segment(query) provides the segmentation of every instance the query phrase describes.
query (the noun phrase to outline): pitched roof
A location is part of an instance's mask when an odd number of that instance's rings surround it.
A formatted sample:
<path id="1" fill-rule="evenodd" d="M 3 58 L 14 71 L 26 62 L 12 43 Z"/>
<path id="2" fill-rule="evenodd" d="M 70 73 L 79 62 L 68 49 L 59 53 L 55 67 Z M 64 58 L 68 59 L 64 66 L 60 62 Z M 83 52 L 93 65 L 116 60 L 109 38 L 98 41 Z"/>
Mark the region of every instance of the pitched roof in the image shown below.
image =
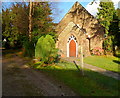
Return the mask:
<path id="1" fill-rule="evenodd" d="M 83 19 L 82 20 L 86 19 L 85 16 L 81 16 L 82 14 L 84 14 L 82 15 L 87 14 L 89 19 L 96 21 L 98 21 L 96 22 L 100 24 L 98 20 L 85 9 L 77 0 L 74 4 L 65 15 L 58 24 L 56 28 L 56 30 L 58 33 L 62 32 L 63 28 L 64 30 L 65 28 L 69 23 L 70 22 L 72 21 L 73 23 L 77 24 L 77 23 L 80 19 L 80 17 L 78 21 L 77 17 L 75 21 L 75 18 L 74 16 L 79 16 Z M 81 27 L 83 27 L 82 25 Z"/>
<path id="2" fill-rule="evenodd" d="M 77 10 L 77 8 L 83 8 L 84 12 L 85 11 L 91 16 L 95 18 L 95 17 L 88 12 L 77 0 L 73 5 L 68 11 L 65 15 L 61 20 L 59 23 L 65 18 L 68 13 L 72 13 L 70 12 L 72 11 L 75 6 Z M 80 9 L 78 10 L 81 11 Z M 76 11 L 76 10 L 75 9 L 75 11 Z"/>

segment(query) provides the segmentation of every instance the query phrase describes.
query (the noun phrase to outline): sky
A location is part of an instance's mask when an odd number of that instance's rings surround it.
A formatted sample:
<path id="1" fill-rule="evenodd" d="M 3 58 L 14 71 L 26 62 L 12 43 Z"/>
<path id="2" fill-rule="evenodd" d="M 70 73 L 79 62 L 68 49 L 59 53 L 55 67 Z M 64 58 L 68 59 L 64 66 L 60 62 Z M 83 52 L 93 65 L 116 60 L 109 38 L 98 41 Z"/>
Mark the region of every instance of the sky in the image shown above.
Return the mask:
<path id="1" fill-rule="evenodd" d="M 99 6 L 99 1 L 101 0 L 96 0 L 96 2 L 95 2 L 91 5 L 90 5 L 93 0 L 49 0 L 52 2 L 55 2 L 56 4 L 55 8 L 56 6 L 56 10 L 51 11 L 53 12 L 53 16 L 52 16 L 54 20 L 52 21 L 56 23 L 60 22 L 60 21 L 64 16 L 70 9 L 76 1 L 78 1 L 87 11 L 88 9 L 88 12 L 94 16 L 97 14 L 98 10 L 97 9 Z M 120 8 L 120 0 L 112 0 L 114 3 L 115 8 Z M 17 2 L 21 0 L 5 0 L 1 2 L 8 2 L 17 1 Z M 5 6 L 10 6 L 10 4 L 9 2 L 8 5 Z M 118 3 L 119 1 L 119 5 L 118 7 Z"/>
<path id="2" fill-rule="evenodd" d="M 69 10 L 76 1 L 77 0 L 66 0 L 68 1 L 72 1 L 70 2 L 62 2 L 58 4 L 58 9 L 59 7 L 58 13 L 59 11 L 62 12 L 58 15 L 56 15 L 55 19 L 54 17 L 54 22 L 57 23 L 60 21 Z M 90 5 L 93 0 L 78 0 L 78 1 L 88 12 L 94 16 L 96 16 L 97 12 L 98 12 L 97 8 L 99 7 L 99 1 L 101 0 L 96 0 L 96 2 L 95 2 L 91 5 Z M 120 1 L 118 0 L 113 0 L 115 8 L 119 8 L 118 7 L 120 8 L 120 6 L 118 6 L 118 1 L 120 4 Z"/>
<path id="3" fill-rule="evenodd" d="M 54 22 L 57 23 L 61 20 L 70 9 L 74 4 L 76 2 L 58 2 L 58 4 L 56 5 L 58 5 L 56 9 L 58 10 L 58 11 L 57 15 L 52 15 L 54 16 L 53 19 L 54 17 Z M 90 2 L 80 2 L 80 3 L 83 7 L 87 7 L 85 6 Z M 54 11 L 53 12 L 54 14 Z M 55 12 L 56 14 L 56 11 Z"/>

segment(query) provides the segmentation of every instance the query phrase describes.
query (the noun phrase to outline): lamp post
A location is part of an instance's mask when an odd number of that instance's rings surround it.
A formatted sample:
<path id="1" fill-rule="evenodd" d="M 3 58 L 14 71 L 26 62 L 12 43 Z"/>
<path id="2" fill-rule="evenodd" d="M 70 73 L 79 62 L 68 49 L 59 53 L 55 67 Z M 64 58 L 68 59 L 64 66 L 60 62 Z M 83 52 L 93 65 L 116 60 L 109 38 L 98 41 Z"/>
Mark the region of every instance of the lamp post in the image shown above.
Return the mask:
<path id="1" fill-rule="evenodd" d="M 2 41 L 6 42 L 8 40 L 5 39 Z"/>
<path id="2" fill-rule="evenodd" d="M 2 45 L 5 49 L 5 45 L 7 41 L 5 38 L 3 41 L 3 45 Z"/>

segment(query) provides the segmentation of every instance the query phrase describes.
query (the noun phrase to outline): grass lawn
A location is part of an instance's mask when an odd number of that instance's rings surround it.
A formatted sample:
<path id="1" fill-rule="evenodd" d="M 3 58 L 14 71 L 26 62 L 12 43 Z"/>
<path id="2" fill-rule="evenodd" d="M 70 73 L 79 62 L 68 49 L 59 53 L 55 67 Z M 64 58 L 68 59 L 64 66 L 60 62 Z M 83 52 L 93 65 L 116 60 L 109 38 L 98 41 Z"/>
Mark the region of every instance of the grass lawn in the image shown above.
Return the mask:
<path id="1" fill-rule="evenodd" d="M 79 70 L 78 72 L 78 70 L 74 64 L 62 61 L 62 62 L 59 63 L 54 65 L 55 66 L 42 67 L 38 66 L 38 67 L 36 66 L 37 69 L 41 71 L 45 72 L 45 74 L 47 74 L 55 78 L 55 79 L 64 83 L 70 87 L 75 92 L 81 96 L 118 96 L 118 88 L 120 91 L 120 87 L 118 87 L 118 84 L 119 80 L 116 80 L 112 78 L 104 76 L 103 75 L 96 72 L 90 71 L 92 70 L 85 69 L 85 76 L 82 76 L 80 72 Z"/>
<path id="2" fill-rule="evenodd" d="M 85 58 L 84 57 L 84 62 L 92 65 L 97 66 L 101 68 L 105 68 L 104 69 L 116 72 L 119 72 L 120 74 L 120 68 L 119 70 L 120 64 L 120 62 L 118 57 L 110 56 L 90 56 Z"/>

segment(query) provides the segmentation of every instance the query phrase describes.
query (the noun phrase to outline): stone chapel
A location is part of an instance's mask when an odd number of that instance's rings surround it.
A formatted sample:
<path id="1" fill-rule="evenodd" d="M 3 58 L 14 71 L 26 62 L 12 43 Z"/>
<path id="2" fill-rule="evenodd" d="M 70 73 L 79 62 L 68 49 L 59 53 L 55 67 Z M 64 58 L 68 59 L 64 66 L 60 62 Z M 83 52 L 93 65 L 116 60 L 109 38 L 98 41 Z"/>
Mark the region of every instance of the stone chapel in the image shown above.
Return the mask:
<path id="1" fill-rule="evenodd" d="M 83 50 L 83 54 L 85 57 L 90 55 L 90 52 L 92 48 L 98 47 L 102 48 L 102 42 L 103 44 L 105 30 L 103 26 L 100 25 L 99 21 L 86 10 L 79 2 L 75 2 L 75 3 L 72 7 L 68 12 L 58 24 L 56 27 L 56 30 L 58 34 L 58 39 L 56 43 L 56 47 L 59 49 L 59 53 L 61 56 L 62 57 L 80 57 L 80 48 L 82 45 Z"/>

